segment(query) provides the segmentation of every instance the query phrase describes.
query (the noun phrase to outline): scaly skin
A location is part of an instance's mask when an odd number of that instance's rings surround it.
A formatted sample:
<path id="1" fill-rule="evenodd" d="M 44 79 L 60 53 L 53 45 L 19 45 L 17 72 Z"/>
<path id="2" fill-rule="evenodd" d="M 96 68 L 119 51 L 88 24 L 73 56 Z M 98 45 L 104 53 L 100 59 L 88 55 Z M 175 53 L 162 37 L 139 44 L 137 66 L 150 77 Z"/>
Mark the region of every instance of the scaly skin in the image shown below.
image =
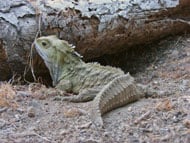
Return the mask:
<path id="1" fill-rule="evenodd" d="M 45 37 L 41 37 L 35 40 L 34 44 L 35 44 L 36 49 L 39 54 L 43 59 L 50 72 L 53 81 L 53 85 L 62 90 L 79 94 L 78 96 L 68 97 L 64 97 L 61 99 L 76 102 L 80 102 L 89 101 L 94 99 L 93 106 L 91 114 L 92 120 L 97 124 L 101 126 L 103 125 L 102 118 L 101 120 L 101 115 L 113 109 L 124 105 L 128 103 L 136 100 L 140 97 L 144 95 L 144 92 L 134 83 L 134 79 L 128 74 L 124 74 L 124 72 L 120 69 L 108 66 L 102 66 L 97 63 L 86 63 L 81 60 L 81 56 L 75 51 L 73 46 L 66 41 L 58 39 L 56 36 L 49 36 Z"/>

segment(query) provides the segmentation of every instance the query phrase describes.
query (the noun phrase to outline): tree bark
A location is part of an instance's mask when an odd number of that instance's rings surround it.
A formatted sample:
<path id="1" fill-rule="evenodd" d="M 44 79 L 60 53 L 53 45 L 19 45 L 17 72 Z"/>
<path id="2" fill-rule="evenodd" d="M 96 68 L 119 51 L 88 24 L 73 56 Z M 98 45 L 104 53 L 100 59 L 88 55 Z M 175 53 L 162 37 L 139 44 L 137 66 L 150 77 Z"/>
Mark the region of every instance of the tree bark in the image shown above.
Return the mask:
<path id="1" fill-rule="evenodd" d="M 37 35 L 43 35 L 56 34 L 62 39 L 68 40 L 72 44 L 76 45 L 76 50 L 84 56 L 84 60 L 87 60 L 108 54 L 114 54 L 126 50 L 131 47 L 148 44 L 170 35 L 174 35 L 190 31 L 190 4 L 189 0 L 148 0 L 144 2 L 144 0 L 135 0 L 124 1 L 120 0 L 111 2 L 111 0 L 107 0 L 106 2 L 93 0 L 77 0 L 73 1 L 69 0 L 53 0 L 37 0 L 5 0 L 0 2 L 0 80 L 4 80 L 10 78 L 15 73 L 22 75 L 28 65 L 27 60 L 30 53 L 30 48 L 33 41 Z M 39 56 L 34 52 L 34 71 L 42 75 L 48 72 Z"/>

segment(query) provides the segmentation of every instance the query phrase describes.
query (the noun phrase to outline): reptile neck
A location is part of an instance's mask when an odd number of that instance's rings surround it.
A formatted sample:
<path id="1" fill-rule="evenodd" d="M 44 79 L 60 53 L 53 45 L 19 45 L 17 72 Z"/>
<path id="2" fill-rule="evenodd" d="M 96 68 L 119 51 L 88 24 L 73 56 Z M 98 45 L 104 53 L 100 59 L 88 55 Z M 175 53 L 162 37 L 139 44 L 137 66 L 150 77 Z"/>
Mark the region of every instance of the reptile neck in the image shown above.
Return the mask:
<path id="1" fill-rule="evenodd" d="M 64 61 L 64 64 L 62 60 L 57 60 L 59 61 L 50 63 L 46 62 L 46 66 L 47 66 L 50 72 L 51 77 L 53 81 L 53 86 L 56 86 L 58 84 L 60 80 L 64 79 L 65 77 L 69 77 L 69 74 L 72 74 L 75 70 L 75 68 L 84 63 L 82 60 L 78 60 Z"/>
<path id="2" fill-rule="evenodd" d="M 55 85 L 59 83 L 60 80 L 65 79 L 69 79 L 75 75 L 78 70 L 77 71 L 77 67 L 79 67 L 83 65 L 84 63 L 84 62 L 80 60 L 80 61 L 69 63 L 64 64 L 61 68 L 61 72 L 57 82 Z"/>

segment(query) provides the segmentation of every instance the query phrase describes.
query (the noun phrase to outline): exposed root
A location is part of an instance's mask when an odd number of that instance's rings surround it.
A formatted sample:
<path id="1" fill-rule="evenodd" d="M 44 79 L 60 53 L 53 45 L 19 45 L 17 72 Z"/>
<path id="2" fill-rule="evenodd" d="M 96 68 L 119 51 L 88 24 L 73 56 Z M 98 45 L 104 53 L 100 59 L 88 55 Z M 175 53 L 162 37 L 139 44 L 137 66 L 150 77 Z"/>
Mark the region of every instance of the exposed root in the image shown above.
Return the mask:
<path id="1" fill-rule="evenodd" d="M 24 81 L 29 83 L 31 82 L 27 81 L 25 77 L 26 77 L 26 74 L 29 70 L 30 68 L 32 75 L 32 76 L 35 82 L 37 81 L 37 79 L 34 73 L 34 71 L 33 64 L 34 66 L 33 61 L 33 54 L 34 44 L 32 43 L 30 50 L 30 55 L 29 53 L 27 62 L 29 66 L 28 68 L 27 64 L 24 71 Z M 38 27 L 38 31 L 37 32 L 34 40 L 37 39 L 38 36 L 41 36 L 41 16 L 42 18 L 41 13 L 39 10 L 36 10 L 36 15 L 39 14 Z"/>

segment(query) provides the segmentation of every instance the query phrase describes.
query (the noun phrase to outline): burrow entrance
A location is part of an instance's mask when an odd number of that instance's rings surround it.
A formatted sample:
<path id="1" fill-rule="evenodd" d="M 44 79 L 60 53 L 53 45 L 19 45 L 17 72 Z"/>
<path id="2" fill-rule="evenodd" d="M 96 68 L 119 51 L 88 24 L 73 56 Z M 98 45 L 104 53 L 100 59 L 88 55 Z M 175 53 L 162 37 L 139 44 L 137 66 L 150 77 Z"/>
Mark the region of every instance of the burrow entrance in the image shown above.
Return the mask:
<path id="1" fill-rule="evenodd" d="M 172 48 L 177 44 L 183 41 L 180 41 L 180 37 L 171 37 L 167 38 L 158 42 L 153 43 L 148 45 L 144 45 L 133 47 L 132 47 L 126 51 L 121 52 L 113 55 L 105 55 L 101 57 L 94 59 L 93 58 L 90 62 L 96 61 L 102 64 L 103 65 L 109 65 L 120 68 L 126 72 L 128 72 L 132 75 L 134 75 L 140 72 L 142 72 L 146 70 L 146 68 L 153 64 L 158 63 L 158 64 L 163 62 L 164 58 L 166 58 L 166 51 L 171 49 Z"/>

